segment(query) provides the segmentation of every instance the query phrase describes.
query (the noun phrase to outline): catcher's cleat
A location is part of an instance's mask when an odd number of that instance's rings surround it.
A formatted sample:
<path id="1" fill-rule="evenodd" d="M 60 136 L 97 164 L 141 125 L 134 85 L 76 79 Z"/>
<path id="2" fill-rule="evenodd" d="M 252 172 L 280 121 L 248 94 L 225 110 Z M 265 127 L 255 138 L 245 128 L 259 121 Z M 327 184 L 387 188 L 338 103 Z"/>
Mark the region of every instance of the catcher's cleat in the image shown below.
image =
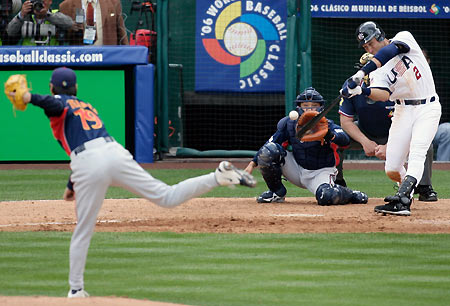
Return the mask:
<path id="1" fill-rule="evenodd" d="M 275 193 L 269 190 L 263 193 L 257 198 L 257 202 L 260 203 L 282 203 L 285 201 L 285 197 L 284 196 L 282 197 L 279 196 Z"/>
<path id="2" fill-rule="evenodd" d="M 419 196 L 418 200 L 421 201 L 430 202 L 434 202 L 438 200 L 437 195 L 437 194 L 433 189 L 431 185 L 418 185 L 415 189 L 415 193 L 417 193 L 420 195 Z"/>
<path id="3" fill-rule="evenodd" d="M 228 161 L 222 161 L 217 168 L 215 172 L 215 177 L 218 183 L 223 186 L 234 185 L 238 184 L 249 187 L 256 187 L 256 181 L 253 176 L 248 173 L 244 170 L 238 169 Z"/>
<path id="4" fill-rule="evenodd" d="M 89 295 L 86 291 L 82 289 L 74 290 L 73 289 L 68 292 L 68 298 L 85 298 L 89 297 Z"/>
<path id="5" fill-rule="evenodd" d="M 368 201 L 368 197 L 366 193 L 359 191 L 354 190 L 352 196 L 350 200 L 350 203 L 355 204 L 366 204 Z"/>
<path id="6" fill-rule="evenodd" d="M 393 196 L 387 197 L 386 196 L 385 201 L 389 203 L 383 205 L 375 206 L 374 211 L 378 213 L 382 213 L 384 215 L 388 214 L 395 215 L 405 216 L 409 216 L 411 215 L 410 208 L 412 200 L 404 197 L 401 198 L 397 195 Z"/>

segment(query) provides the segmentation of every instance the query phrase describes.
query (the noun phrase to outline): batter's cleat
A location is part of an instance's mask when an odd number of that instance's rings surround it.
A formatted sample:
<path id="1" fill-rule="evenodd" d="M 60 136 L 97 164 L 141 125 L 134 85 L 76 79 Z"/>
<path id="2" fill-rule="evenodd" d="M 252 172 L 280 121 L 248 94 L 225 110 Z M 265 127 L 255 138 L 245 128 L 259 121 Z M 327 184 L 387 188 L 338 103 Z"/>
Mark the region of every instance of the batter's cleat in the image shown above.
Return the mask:
<path id="1" fill-rule="evenodd" d="M 418 201 L 430 202 L 434 202 L 438 200 L 437 195 L 437 194 L 433 189 L 431 185 L 418 185 L 415 189 L 415 193 L 418 193 L 419 195 Z"/>
<path id="2" fill-rule="evenodd" d="M 275 193 L 269 190 L 263 193 L 257 198 L 257 202 L 260 203 L 282 203 L 285 201 L 285 197 L 284 196 L 282 197 L 279 196 Z"/>
<path id="3" fill-rule="evenodd" d="M 383 205 L 375 206 L 374 211 L 378 213 L 382 213 L 384 215 L 389 214 L 394 215 L 407 216 L 411 216 L 410 207 L 412 200 L 404 197 L 401 198 L 397 195 L 393 196 L 387 197 L 386 196 L 385 201 L 389 203 Z"/>
<path id="4" fill-rule="evenodd" d="M 368 195 L 363 192 L 354 190 L 352 196 L 350 200 L 350 203 L 355 204 L 366 204 L 368 201 Z"/>
<path id="5" fill-rule="evenodd" d="M 256 187 L 256 181 L 253 176 L 248 173 L 244 170 L 238 169 L 228 161 L 222 161 L 217 168 L 215 172 L 215 177 L 217 182 L 221 185 L 225 186 L 238 184 L 249 187 Z"/>
<path id="6" fill-rule="evenodd" d="M 81 289 L 75 290 L 73 289 L 68 292 L 68 298 L 85 298 L 89 297 L 89 295 L 85 290 Z"/>

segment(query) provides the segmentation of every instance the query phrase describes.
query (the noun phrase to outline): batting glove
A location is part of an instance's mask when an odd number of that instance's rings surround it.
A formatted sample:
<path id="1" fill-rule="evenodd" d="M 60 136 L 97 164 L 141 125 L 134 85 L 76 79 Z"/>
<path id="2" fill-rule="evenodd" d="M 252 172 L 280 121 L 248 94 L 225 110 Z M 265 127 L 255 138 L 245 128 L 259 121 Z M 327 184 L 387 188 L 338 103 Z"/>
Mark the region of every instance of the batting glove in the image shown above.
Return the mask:
<path id="1" fill-rule="evenodd" d="M 348 87 L 341 89 L 340 92 L 341 95 L 346 98 L 351 98 L 357 95 L 361 94 L 362 91 L 360 86 L 357 86 L 357 87 L 353 89 L 349 89 Z M 358 92 L 359 90 L 359 94 Z"/>
<path id="2" fill-rule="evenodd" d="M 360 86 L 365 75 L 365 73 L 361 70 L 358 71 L 358 72 L 351 77 L 348 81 L 348 86 L 350 89 L 354 89 L 358 86 Z"/>
<path id="3" fill-rule="evenodd" d="M 361 95 L 362 94 L 362 90 L 361 85 L 360 87 L 359 85 L 352 89 L 352 88 L 347 89 L 350 96 L 351 97 L 358 95 Z"/>

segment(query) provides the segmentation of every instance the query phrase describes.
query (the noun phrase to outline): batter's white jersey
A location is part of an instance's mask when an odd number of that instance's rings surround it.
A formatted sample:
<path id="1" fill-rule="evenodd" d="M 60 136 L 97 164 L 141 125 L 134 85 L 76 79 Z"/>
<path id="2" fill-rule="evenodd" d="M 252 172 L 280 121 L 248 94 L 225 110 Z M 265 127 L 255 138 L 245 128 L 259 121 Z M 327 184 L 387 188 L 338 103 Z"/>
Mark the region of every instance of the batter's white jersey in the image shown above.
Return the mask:
<path id="1" fill-rule="evenodd" d="M 395 37 L 390 40 L 393 42 L 403 42 L 409 46 L 410 51 L 406 53 L 402 53 L 394 57 L 381 67 L 370 73 L 370 87 L 379 88 L 388 88 L 391 93 L 390 100 L 394 101 L 399 100 L 409 100 L 424 99 L 433 97 L 438 98 L 436 93 L 434 81 L 430 67 L 420 47 L 410 32 L 403 31 L 398 33 Z"/>
<path id="2" fill-rule="evenodd" d="M 370 73 L 371 88 L 386 88 L 391 92 L 389 100 L 396 102 L 387 144 L 385 169 L 386 173 L 397 172 L 402 180 L 407 175 L 414 177 L 419 181 L 423 173 L 426 155 L 437 129 L 441 114 L 441 107 L 430 68 L 420 47 L 410 32 L 404 31 L 399 33 L 390 41 L 395 42 L 402 42 L 408 45 L 409 51 L 395 56 L 384 65 L 376 70 Z M 408 167 L 406 174 L 403 165 L 408 160 Z"/>

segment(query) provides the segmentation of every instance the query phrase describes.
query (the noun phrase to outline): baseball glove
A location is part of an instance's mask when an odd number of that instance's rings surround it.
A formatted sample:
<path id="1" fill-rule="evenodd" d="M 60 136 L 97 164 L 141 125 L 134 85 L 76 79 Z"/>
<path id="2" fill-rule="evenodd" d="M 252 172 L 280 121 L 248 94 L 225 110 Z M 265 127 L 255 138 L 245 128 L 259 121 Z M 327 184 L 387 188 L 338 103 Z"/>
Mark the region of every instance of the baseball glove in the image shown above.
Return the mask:
<path id="1" fill-rule="evenodd" d="M 10 76 L 7 81 L 4 85 L 5 89 L 5 93 L 6 95 L 13 105 L 13 108 L 23 111 L 26 109 L 27 105 L 23 100 L 23 95 L 29 91 L 28 84 L 25 75 L 17 74 Z"/>
<path id="2" fill-rule="evenodd" d="M 318 123 L 301 138 L 301 141 L 305 142 L 318 141 L 324 142 L 324 138 L 328 131 L 328 122 L 326 118 L 322 117 Z M 301 127 L 308 123 L 311 119 L 315 117 L 319 112 L 315 111 L 307 111 L 302 114 L 299 119 L 297 125 L 297 131 L 301 129 Z"/>

